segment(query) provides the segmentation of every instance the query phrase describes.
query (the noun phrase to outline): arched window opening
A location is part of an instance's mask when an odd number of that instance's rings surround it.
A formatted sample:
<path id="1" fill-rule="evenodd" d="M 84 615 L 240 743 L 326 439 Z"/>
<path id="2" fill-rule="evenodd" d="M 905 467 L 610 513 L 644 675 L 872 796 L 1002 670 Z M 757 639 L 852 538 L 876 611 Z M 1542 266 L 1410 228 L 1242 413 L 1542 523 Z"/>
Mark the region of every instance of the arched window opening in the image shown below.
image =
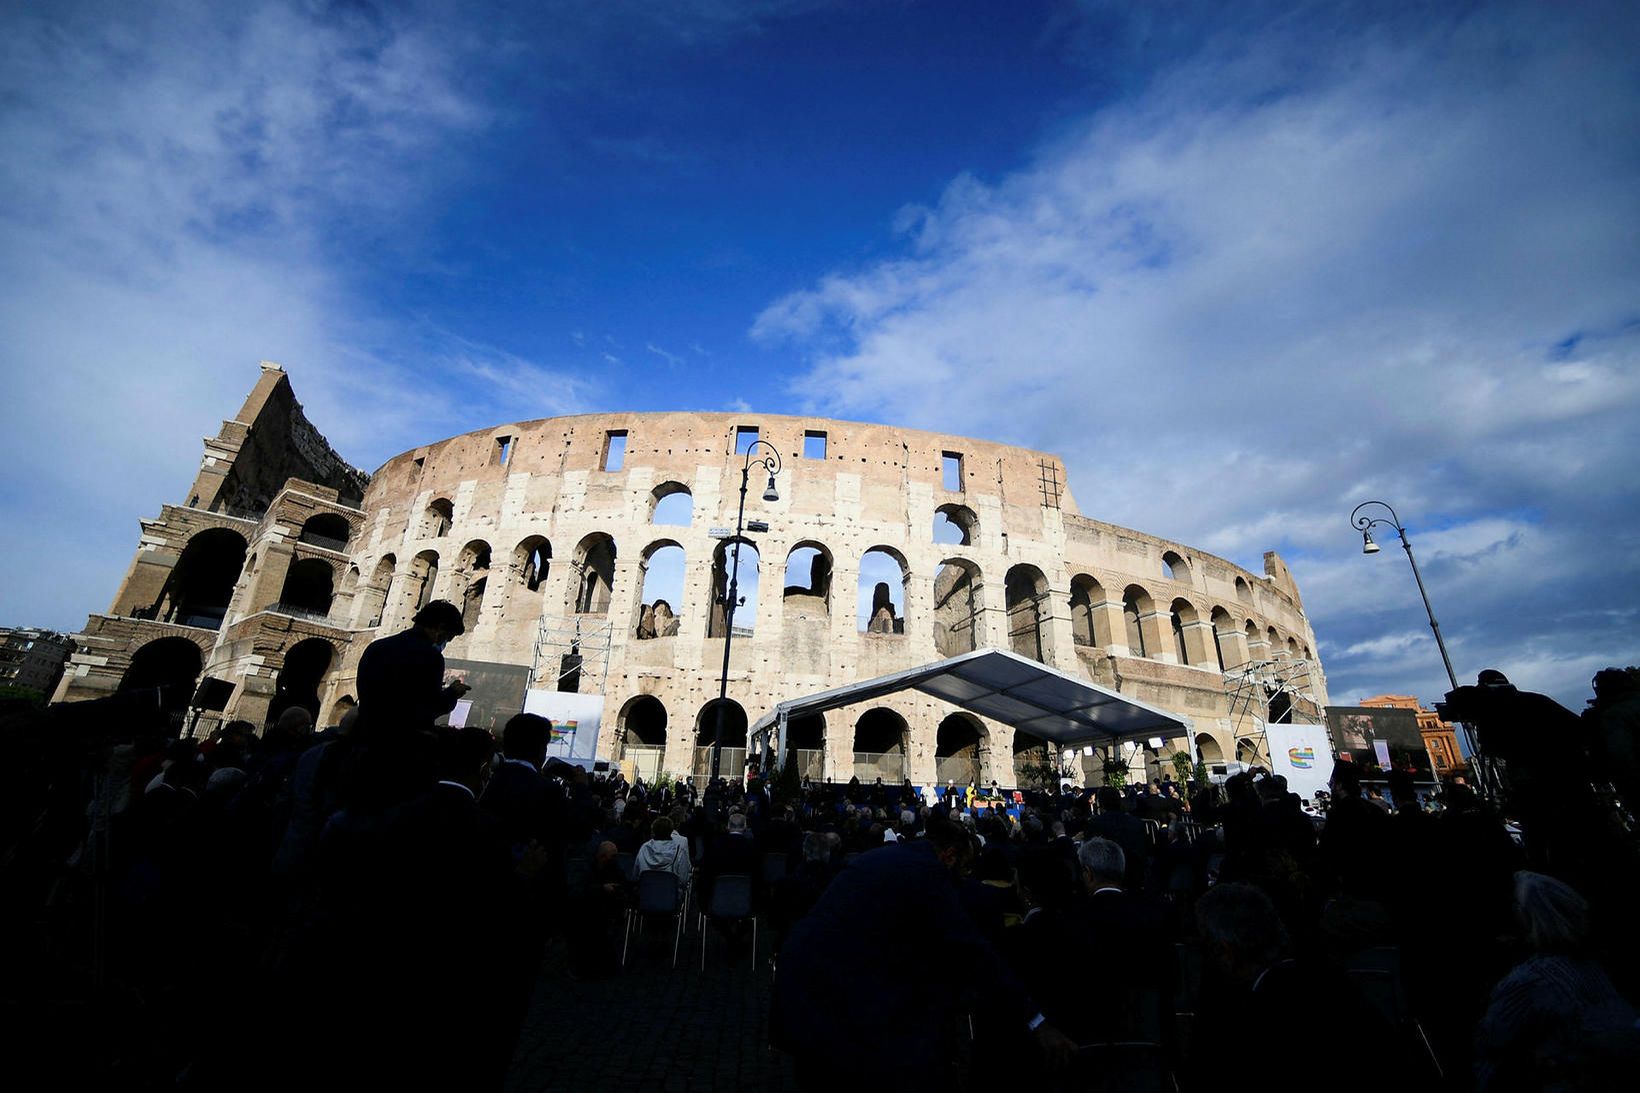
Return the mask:
<path id="1" fill-rule="evenodd" d="M 905 624 L 904 611 L 910 569 L 901 555 L 889 548 L 879 546 L 870 549 L 861 557 L 857 603 L 858 630 L 875 634 L 903 634 Z"/>
<path id="2" fill-rule="evenodd" d="M 1186 630 L 1187 626 L 1192 626 L 1200 619 L 1197 610 L 1190 602 L 1181 598 L 1173 601 L 1170 610 L 1170 624 L 1174 649 L 1178 663 L 1186 665 L 1193 663 L 1189 653 Z"/>
<path id="3" fill-rule="evenodd" d="M 607 614 L 612 596 L 616 553 L 614 541 L 606 534 L 596 533 L 583 538 L 575 553 L 574 567 L 578 575 L 575 591 L 574 610 L 580 614 Z"/>
<path id="4" fill-rule="evenodd" d="M 1149 657 L 1152 651 L 1147 649 L 1142 623 L 1142 618 L 1153 610 L 1153 605 L 1149 595 L 1136 586 L 1131 586 L 1124 592 L 1123 611 L 1127 644 L 1131 655 L 1138 657 Z"/>
<path id="5" fill-rule="evenodd" d="M 1056 773 L 1060 767 L 1052 746 L 1043 739 L 1022 731 L 1016 731 L 1013 740 L 1013 768 L 1016 787 L 1057 787 Z"/>
<path id="6" fill-rule="evenodd" d="M 1102 609 L 1105 602 L 1105 591 L 1096 579 L 1085 573 L 1072 578 L 1070 604 L 1073 641 L 1077 646 L 1092 647 L 1103 647 L 1111 644 L 1108 624 Z"/>
<path id="7" fill-rule="evenodd" d="M 793 718 L 788 722 L 787 761 L 796 764 L 798 778 L 816 781 L 824 779 L 825 720 L 823 714 L 810 714 Z"/>
<path id="8" fill-rule="evenodd" d="M 327 641 L 317 638 L 309 638 L 296 643 L 286 652 L 283 665 L 276 678 L 274 696 L 268 711 L 268 722 L 273 723 L 287 708 L 298 707 L 307 710 L 317 725 L 320 704 L 319 689 L 334 657 L 334 647 Z"/>
<path id="9" fill-rule="evenodd" d="M 783 594 L 784 613 L 822 617 L 829 616 L 832 569 L 832 559 L 828 550 L 819 544 L 807 542 L 794 546 L 787 558 Z"/>
<path id="10" fill-rule="evenodd" d="M 380 625 L 390 598 L 396 567 L 396 557 L 388 553 L 379 560 L 368 583 L 358 593 L 354 618 L 361 620 L 365 628 L 374 628 Z"/>
<path id="11" fill-rule="evenodd" d="M 1283 649 L 1276 628 L 1272 626 L 1266 630 L 1266 638 L 1268 645 L 1269 651 L 1267 655 L 1272 659 Z"/>
<path id="12" fill-rule="evenodd" d="M 318 513 L 306 520 L 299 535 L 299 541 L 335 551 L 345 552 L 351 535 L 351 527 L 345 517 L 335 513 Z"/>
<path id="13" fill-rule="evenodd" d="M 320 558 L 299 559 L 290 565 L 280 594 L 278 611 L 321 619 L 327 617 L 333 596 L 334 571 L 329 563 Z"/>
<path id="14" fill-rule="evenodd" d="M 481 540 L 473 540 L 465 546 L 459 559 L 455 575 L 455 584 L 460 588 L 460 608 L 466 633 L 470 635 L 478 625 L 491 567 L 491 551 L 488 543 Z"/>
<path id="15" fill-rule="evenodd" d="M 541 536 L 532 536 L 520 541 L 514 552 L 514 567 L 525 589 L 532 592 L 539 591 L 547 577 L 550 566 L 551 550 L 549 541 Z"/>
<path id="16" fill-rule="evenodd" d="M 1228 667 L 1224 650 L 1224 643 L 1234 633 L 1234 623 L 1227 611 L 1221 607 L 1214 607 L 1210 616 L 1213 634 L 1215 653 L 1219 670 L 1224 671 Z"/>
<path id="17" fill-rule="evenodd" d="M 651 493 L 652 503 L 651 523 L 656 525 L 689 527 L 692 523 L 693 497 L 687 486 L 677 482 L 667 482 L 656 486 Z"/>
<path id="18" fill-rule="evenodd" d="M 756 545 L 749 540 L 722 540 L 714 551 L 712 575 L 712 599 L 708 633 L 708 638 L 721 638 L 728 634 L 730 613 L 725 609 L 730 588 L 734 586 L 736 603 L 733 613 L 732 625 L 735 637 L 751 636 L 755 628 L 758 609 L 760 558 Z"/>
<path id="19" fill-rule="evenodd" d="M 867 711 L 857 721 L 854 734 L 854 776 L 864 783 L 870 783 L 880 779 L 887 783 L 898 783 L 905 778 L 905 761 L 906 723 L 900 715 L 889 709 L 878 707 Z"/>
<path id="20" fill-rule="evenodd" d="M 453 524 L 453 503 L 447 498 L 438 498 L 429 503 L 424 514 L 424 537 L 436 538 L 447 535 Z"/>
<path id="21" fill-rule="evenodd" d="M 662 770 L 666 742 L 667 712 L 663 703 L 655 696 L 641 695 L 630 700 L 622 711 L 618 728 L 619 749 L 615 758 L 633 762 L 635 775 L 647 783 L 654 783 Z"/>
<path id="22" fill-rule="evenodd" d="M 932 541 L 937 544 L 970 546 L 977 541 L 978 518 L 970 508 L 959 504 L 946 504 L 938 507 L 935 511 L 932 530 Z"/>
<path id="23" fill-rule="evenodd" d="M 1179 553 L 1170 550 L 1163 554 L 1163 576 L 1170 580 L 1181 582 L 1190 582 L 1191 575 L 1188 563 Z"/>
<path id="24" fill-rule="evenodd" d="M 941 785 L 952 784 L 961 786 L 979 782 L 981 743 L 986 734 L 981 724 L 969 714 L 954 713 L 946 717 L 938 726 L 936 737 L 936 782 Z"/>
<path id="25" fill-rule="evenodd" d="M 1295 660 L 1299 657 L 1299 647 L 1296 639 L 1289 637 L 1286 644 L 1288 655 Z"/>
<path id="26" fill-rule="evenodd" d="M 220 628 L 231 602 L 235 585 L 244 566 L 247 544 L 243 537 L 233 530 L 216 528 L 202 531 L 191 538 L 179 557 L 152 611 L 141 614 L 182 625 L 216 630 Z"/>
<path id="27" fill-rule="evenodd" d="M 685 553 L 680 544 L 667 540 L 645 547 L 641 566 L 643 574 L 639 618 L 635 636 L 641 640 L 676 636 L 679 629 L 678 613 L 682 604 L 685 563 Z"/>
<path id="28" fill-rule="evenodd" d="M 942 563 L 934 582 L 933 626 L 936 649 L 941 657 L 951 657 L 976 650 L 979 644 L 982 613 L 981 572 L 975 564 L 964 559 L 948 559 Z"/>
<path id="29" fill-rule="evenodd" d="M 439 555 L 435 552 L 430 550 L 419 553 L 411 563 L 410 578 L 415 584 L 415 607 L 418 611 L 433 599 L 439 568 Z"/>
<path id="30" fill-rule="evenodd" d="M 203 655 L 199 646 L 189 639 L 181 637 L 165 637 L 148 642 L 136 650 L 117 687 L 118 692 L 141 691 L 158 688 L 157 708 L 174 717 L 180 717 L 192 699 L 195 683 L 203 666 Z M 144 704 L 141 709 L 153 708 Z"/>
<path id="31" fill-rule="evenodd" d="M 1222 748 L 1216 739 L 1208 733 L 1199 733 L 1196 738 L 1196 743 L 1201 762 L 1205 764 L 1215 764 L 1224 762 L 1224 756 Z"/>
<path id="32" fill-rule="evenodd" d="M 1048 590 L 1046 579 L 1040 570 L 1031 565 L 1017 565 L 1008 570 L 1005 579 L 1005 597 L 1011 650 L 1019 654 L 1043 662 L 1047 660 L 1047 640 L 1043 623 Z"/>
<path id="33" fill-rule="evenodd" d="M 1252 596 L 1250 585 L 1243 577 L 1237 576 L 1235 582 L 1235 590 L 1237 598 L 1242 602 L 1251 602 Z"/>
<path id="34" fill-rule="evenodd" d="M 718 712 L 721 706 L 723 714 L 723 725 L 720 766 L 720 776 L 731 779 L 738 778 L 745 769 L 748 719 L 744 709 L 732 699 L 715 699 L 702 706 L 696 725 L 696 750 L 694 773 L 698 779 L 709 778 L 712 770 L 711 753 L 715 737 Z"/>

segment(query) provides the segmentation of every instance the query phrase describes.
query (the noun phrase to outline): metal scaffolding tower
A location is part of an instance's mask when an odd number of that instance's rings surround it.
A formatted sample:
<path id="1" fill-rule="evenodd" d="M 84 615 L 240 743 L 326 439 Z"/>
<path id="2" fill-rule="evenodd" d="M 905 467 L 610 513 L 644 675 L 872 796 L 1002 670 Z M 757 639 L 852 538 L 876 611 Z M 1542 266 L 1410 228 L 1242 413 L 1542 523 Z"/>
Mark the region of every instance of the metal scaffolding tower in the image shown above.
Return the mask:
<path id="1" fill-rule="evenodd" d="M 1224 686 L 1229 702 L 1229 718 L 1238 746 L 1244 739 L 1257 738 L 1268 756 L 1269 748 L 1261 727 L 1269 720 L 1270 709 L 1279 696 L 1287 696 L 1286 709 L 1273 721 L 1290 722 L 1300 700 L 1307 703 L 1318 717 L 1321 713 L 1321 705 L 1311 690 L 1313 661 L 1303 658 L 1293 658 L 1284 654 L 1271 659 L 1252 661 L 1223 672 Z M 1259 728 L 1249 732 L 1245 727 L 1251 719 Z"/>
<path id="2" fill-rule="evenodd" d="M 543 615 L 539 621 L 533 649 L 529 688 L 543 685 L 550 689 L 595 694 L 604 691 L 615 627 L 605 616 L 576 614 L 565 616 Z"/>

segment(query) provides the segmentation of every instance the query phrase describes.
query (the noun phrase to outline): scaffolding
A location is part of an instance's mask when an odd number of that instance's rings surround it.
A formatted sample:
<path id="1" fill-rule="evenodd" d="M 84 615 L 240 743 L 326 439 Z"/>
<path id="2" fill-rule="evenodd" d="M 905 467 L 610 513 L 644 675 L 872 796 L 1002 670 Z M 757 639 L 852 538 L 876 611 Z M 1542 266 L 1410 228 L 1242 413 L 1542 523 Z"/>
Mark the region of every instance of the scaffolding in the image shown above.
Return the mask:
<path id="1" fill-rule="evenodd" d="M 1269 721 L 1291 722 L 1294 711 L 1300 711 L 1299 702 L 1306 703 L 1312 716 L 1320 717 L 1323 708 L 1311 690 L 1313 661 L 1305 658 L 1294 658 L 1283 654 L 1271 659 L 1253 661 L 1224 671 L 1223 678 L 1229 711 L 1228 715 L 1238 751 L 1243 740 L 1253 739 L 1268 759 L 1270 746 L 1262 727 Z M 1280 696 L 1286 696 L 1285 709 L 1273 719 L 1268 715 Z M 1250 721 L 1258 727 L 1250 731 L 1247 727 Z"/>
<path id="2" fill-rule="evenodd" d="M 594 694 L 602 693 L 607 679 L 614 627 L 606 615 L 575 614 L 564 616 L 544 615 L 540 618 L 534 643 L 528 689 L 543 686 L 548 689 Z"/>

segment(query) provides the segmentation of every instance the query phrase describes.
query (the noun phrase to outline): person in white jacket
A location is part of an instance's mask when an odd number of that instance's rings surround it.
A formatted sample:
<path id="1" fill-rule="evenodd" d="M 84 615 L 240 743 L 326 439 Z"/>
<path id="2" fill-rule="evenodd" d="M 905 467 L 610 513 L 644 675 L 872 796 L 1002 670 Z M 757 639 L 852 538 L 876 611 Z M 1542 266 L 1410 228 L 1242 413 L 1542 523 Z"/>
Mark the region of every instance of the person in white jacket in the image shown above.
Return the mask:
<path id="1" fill-rule="evenodd" d="M 673 838 L 673 824 L 670 818 L 663 816 L 655 819 L 651 826 L 652 838 L 640 847 L 635 860 L 635 874 L 640 875 L 645 871 L 653 869 L 673 872 L 678 878 L 680 890 L 688 886 L 691 873 L 691 864 L 686 842 Z"/>

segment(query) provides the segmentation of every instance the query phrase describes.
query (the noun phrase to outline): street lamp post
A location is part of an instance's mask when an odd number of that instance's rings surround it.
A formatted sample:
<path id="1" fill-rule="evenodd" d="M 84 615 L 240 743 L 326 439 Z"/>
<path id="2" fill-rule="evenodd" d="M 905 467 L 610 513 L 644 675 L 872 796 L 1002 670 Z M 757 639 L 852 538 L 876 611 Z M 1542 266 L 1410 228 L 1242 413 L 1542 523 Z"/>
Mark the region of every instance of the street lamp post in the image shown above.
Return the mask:
<path id="1" fill-rule="evenodd" d="M 741 537 L 744 529 L 744 513 L 751 465 L 757 464 L 768 472 L 768 481 L 763 496 L 764 501 L 779 501 L 775 478 L 781 467 L 779 453 L 770 442 L 759 439 L 748 447 L 743 468 L 729 579 L 723 601 L 725 625 L 722 667 L 720 678 L 720 694 L 715 715 L 711 765 L 711 776 L 714 781 L 720 777 L 722 743 L 724 734 L 727 699 L 727 687 L 735 612 L 738 605 L 738 566 Z M 754 460 L 753 455 L 759 447 L 766 447 L 769 453 Z"/>
<path id="2" fill-rule="evenodd" d="M 1358 505 L 1351 513 L 1351 524 L 1363 534 L 1363 554 L 1376 554 L 1382 549 L 1373 539 L 1371 529 L 1381 524 L 1393 527 L 1397 533 L 1408 558 L 1452 689 L 1456 690 L 1459 685 L 1441 631 L 1426 590 L 1406 531 L 1394 509 L 1386 501 L 1371 500 Z M 1478 784 L 1485 790 L 1485 780 L 1482 774 L 1482 762 L 1468 725 L 1461 726 L 1469 743 L 1470 754 L 1475 758 L 1475 769 Z M 1363 514 L 1362 510 L 1376 505 L 1389 513 L 1388 517 Z"/>

